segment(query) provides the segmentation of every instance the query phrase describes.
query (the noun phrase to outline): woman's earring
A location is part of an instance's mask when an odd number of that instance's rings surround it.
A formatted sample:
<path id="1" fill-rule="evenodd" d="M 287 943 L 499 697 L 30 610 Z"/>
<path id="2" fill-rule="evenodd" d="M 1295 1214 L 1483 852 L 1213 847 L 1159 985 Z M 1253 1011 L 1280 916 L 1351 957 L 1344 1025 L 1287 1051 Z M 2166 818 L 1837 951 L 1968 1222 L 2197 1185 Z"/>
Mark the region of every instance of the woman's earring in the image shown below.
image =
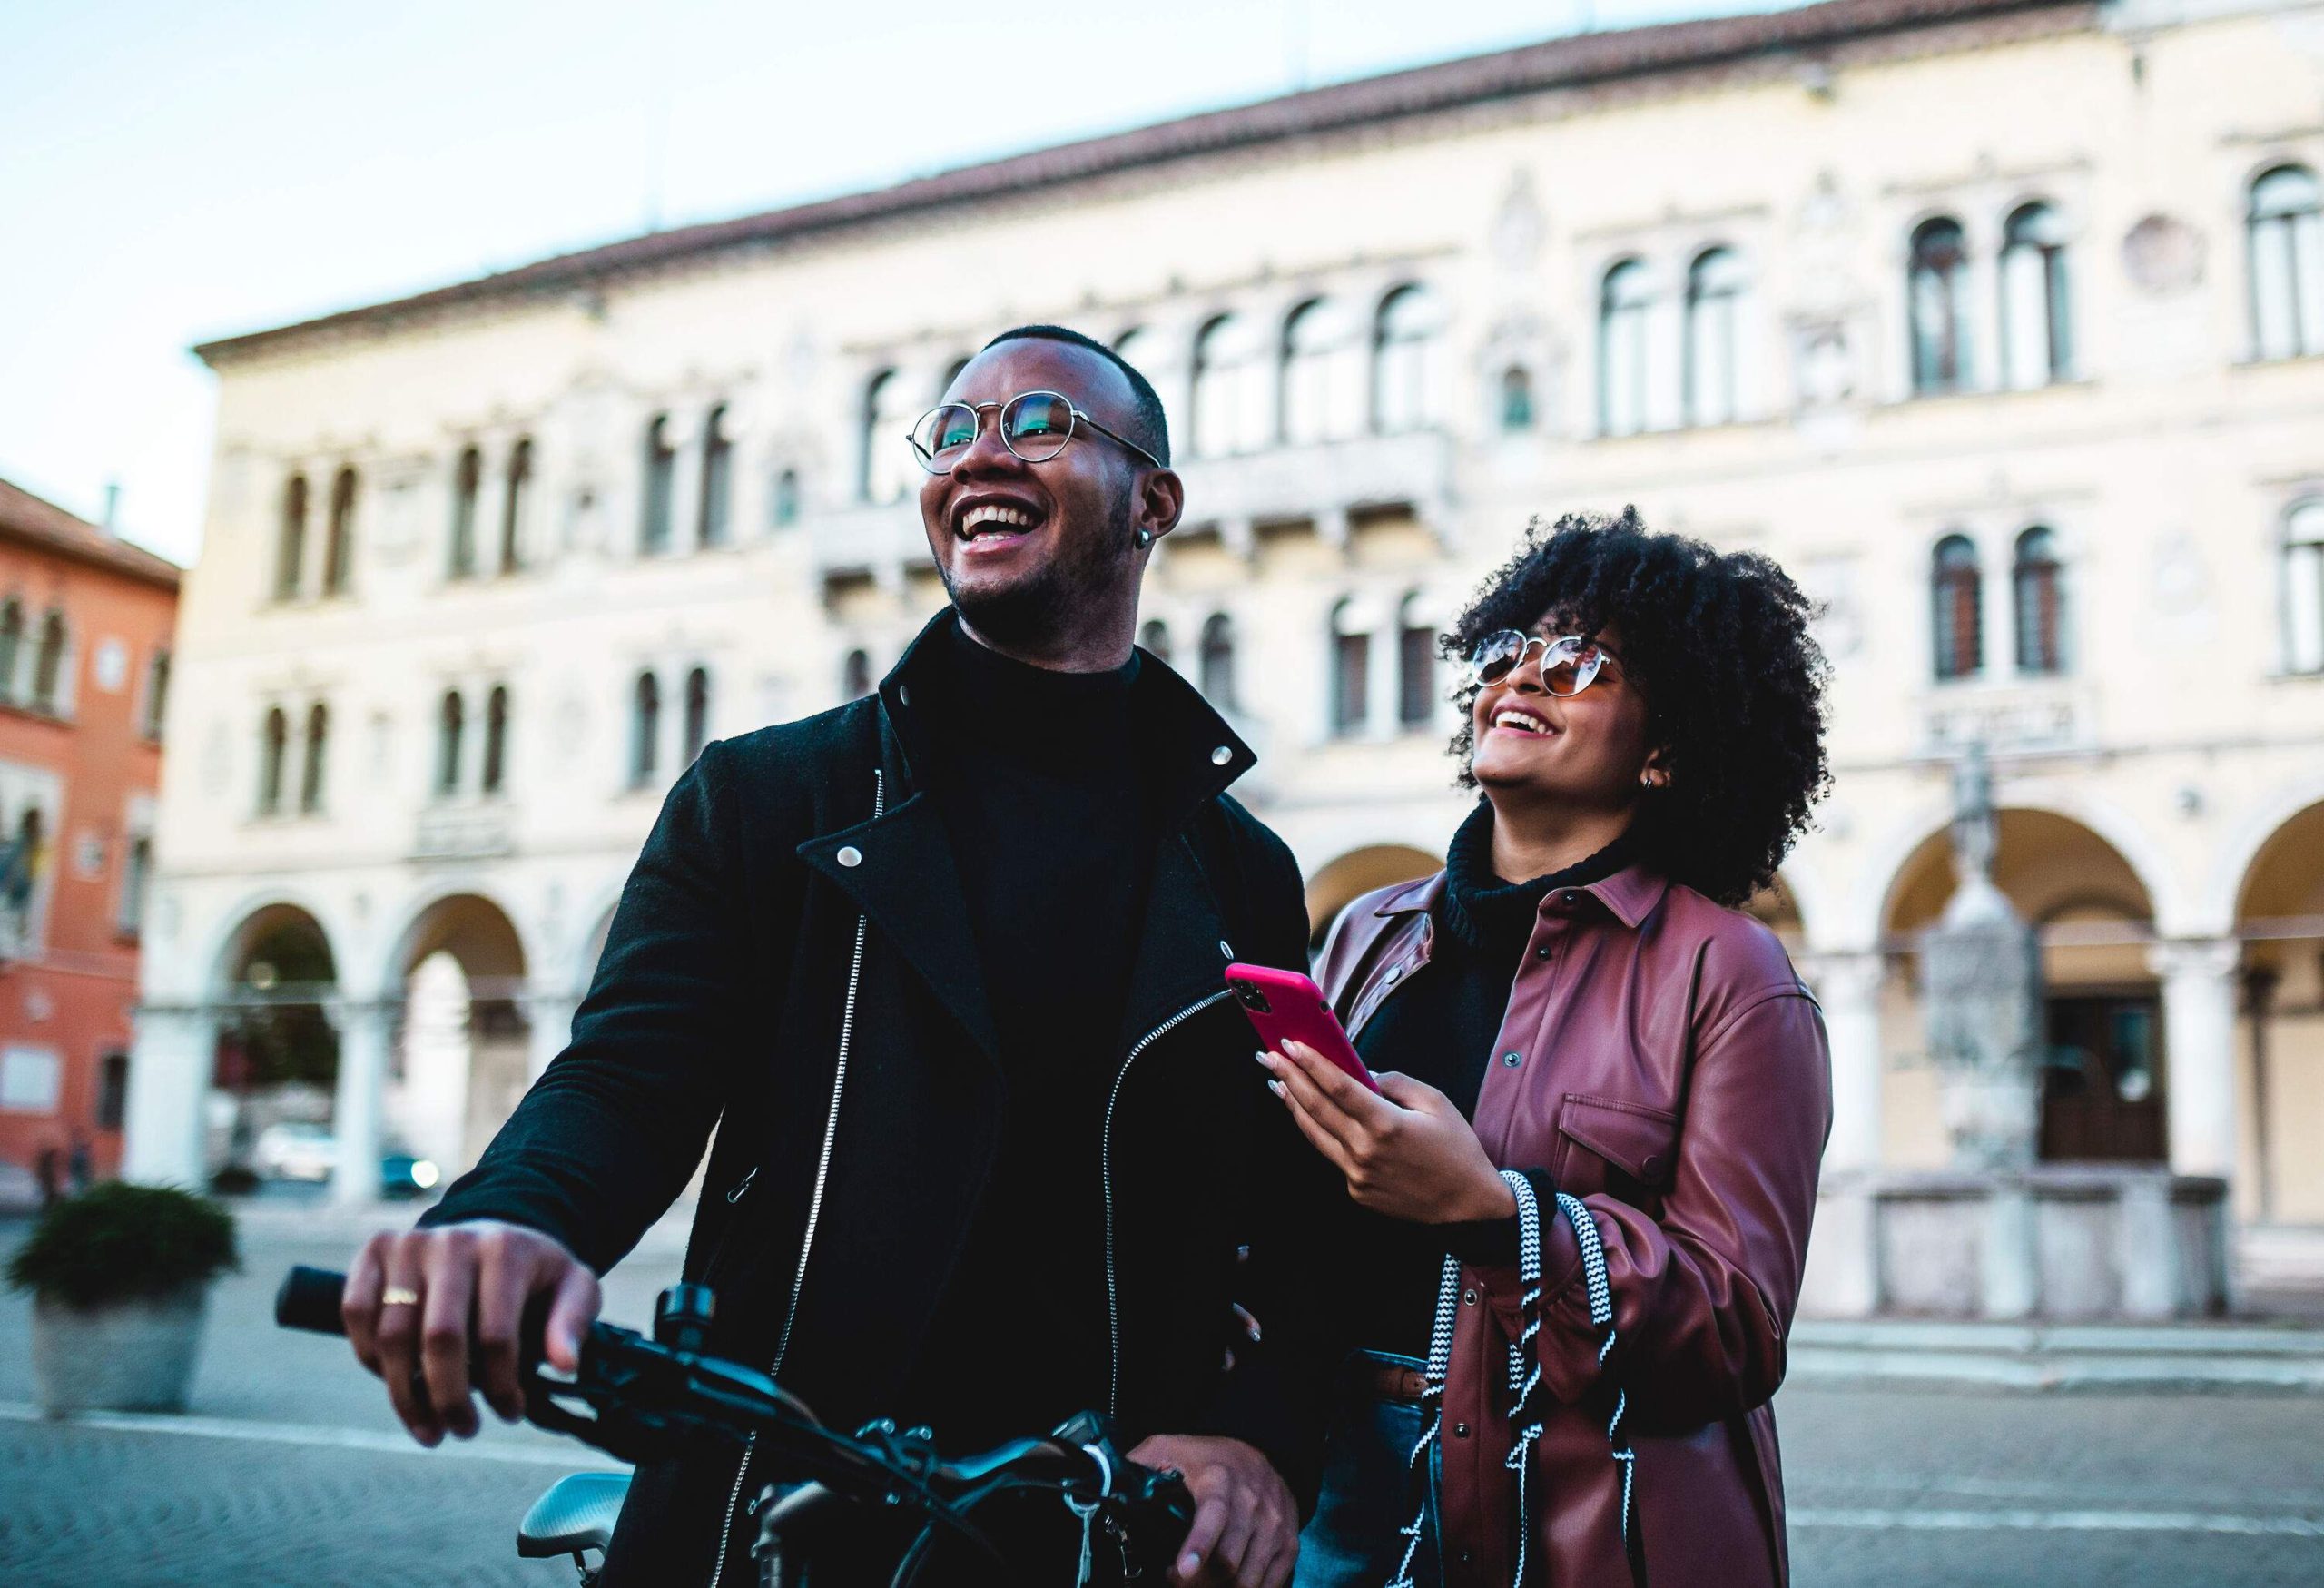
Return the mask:
<path id="1" fill-rule="evenodd" d="M 1650 791 L 1657 786 L 1651 771 L 1642 771 L 1640 776 L 1640 784 L 1642 787 Z"/>
<path id="2" fill-rule="evenodd" d="M 1135 533 L 1135 541 L 1137 547 L 1142 550 L 1151 546 L 1154 538 L 1151 531 L 1141 527 Z"/>

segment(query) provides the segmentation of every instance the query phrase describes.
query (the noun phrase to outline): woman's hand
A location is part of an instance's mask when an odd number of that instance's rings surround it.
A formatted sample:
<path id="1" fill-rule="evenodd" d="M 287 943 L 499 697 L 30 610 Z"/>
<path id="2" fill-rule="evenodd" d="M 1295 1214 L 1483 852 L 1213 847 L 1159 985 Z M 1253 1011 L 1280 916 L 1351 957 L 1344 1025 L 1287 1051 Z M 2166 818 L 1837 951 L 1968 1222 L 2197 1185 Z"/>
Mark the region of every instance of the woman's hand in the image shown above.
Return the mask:
<path id="1" fill-rule="evenodd" d="M 1358 1204 L 1391 1217 L 1416 1223 L 1453 1223 L 1504 1218 L 1516 1213 L 1516 1201 L 1466 1119 L 1444 1094 L 1423 1083 L 1390 1071 L 1374 1075 L 1382 1092 L 1375 1095 L 1305 1044 L 1286 1041 L 1284 1052 L 1259 1055 L 1271 1075 L 1270 1089 L 1287 1104 L 1298 1129 L 1345 1177 L 1350 1195 Z"/>

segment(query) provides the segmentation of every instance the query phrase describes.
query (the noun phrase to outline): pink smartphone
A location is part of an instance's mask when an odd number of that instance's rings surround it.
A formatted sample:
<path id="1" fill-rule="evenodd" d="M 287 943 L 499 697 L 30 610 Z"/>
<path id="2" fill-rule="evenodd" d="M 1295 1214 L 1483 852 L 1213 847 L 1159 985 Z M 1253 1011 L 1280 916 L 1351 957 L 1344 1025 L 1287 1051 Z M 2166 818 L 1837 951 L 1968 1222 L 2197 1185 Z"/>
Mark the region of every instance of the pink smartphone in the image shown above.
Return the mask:
<path id="1" fill-rule="evenodd" d="M 1376 1094 L 1378 1086 L 1314 981 L 1301 973 L 1236 962 L 1227 966 L 1225 978 L 1265 1047 L 1280 1053 L 1285 1040 L 1295 1040 L 1315 1050 Z"/>

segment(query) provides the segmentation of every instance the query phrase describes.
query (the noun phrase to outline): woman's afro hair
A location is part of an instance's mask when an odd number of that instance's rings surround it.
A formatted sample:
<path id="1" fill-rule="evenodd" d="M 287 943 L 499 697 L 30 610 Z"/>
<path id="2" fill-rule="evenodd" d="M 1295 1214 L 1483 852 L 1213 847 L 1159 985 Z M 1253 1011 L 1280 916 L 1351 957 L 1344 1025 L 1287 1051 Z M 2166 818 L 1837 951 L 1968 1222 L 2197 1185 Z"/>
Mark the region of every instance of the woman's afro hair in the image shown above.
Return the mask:
<path id="1" fill-rule="evenodd" d="M 1649 739 L 1663 747 L 1670 781 L 1642 799 L 1632 829 L 1644 864 L 1722 903 L 1738 906 L 1770 883 L 1830 782 L 1824 745 L 1826 659 L 1810 632 L 1811 604 L 1775 561 L 1752 551 L 1721 553 L 1697 539 L 1647 531 L 1631 507 L 1617 517 L 1570 514 L 1548 528 L 1532 522 L 1517 554 L 1482 585 L 1441 644 L 1447 658 L 1465 658 L 1481 637 L 1503 628 L 1528 631 L 1549 619 L 1559 631 L 1587 636 L 1619 634 L 1621 657 L 1649 704 Z M 1473 787 L 1473 683 L 1460 691 L 1463 725 L 1452 745 L 1462 786 Z"/>

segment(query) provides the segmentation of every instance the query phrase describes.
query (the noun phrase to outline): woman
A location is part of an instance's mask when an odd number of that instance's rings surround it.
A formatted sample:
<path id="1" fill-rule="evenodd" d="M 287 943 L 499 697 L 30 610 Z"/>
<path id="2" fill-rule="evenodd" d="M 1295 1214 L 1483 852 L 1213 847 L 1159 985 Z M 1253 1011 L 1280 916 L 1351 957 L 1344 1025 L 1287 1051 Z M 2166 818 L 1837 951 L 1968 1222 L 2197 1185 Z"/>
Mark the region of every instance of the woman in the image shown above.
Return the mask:
<path id="1" fill-rule="evenodd" d="M 1344 1175 L 1353 1201 L 1340 1309 L 1354 1348 L 1320 1507 L 1302 1543 L 1300 1584 L 1709 1584 L 1782 1583 L 1787 1573 L 1771 1397 L 1780 1382 L 1828 1118 L 1827 1060 L 1819 1013 L 1772 932 L 1736 907 L 1768 883 L 1828 781 L 1822 741 L 1824 665 L 1800 591 L 1767 558 L 1647 531 L 1628 513 L 1538 529 L 1464 612 L 1445 649 L 1470 662 L 1467 723 L 1452 747 L 1481 802 L 1452 839 L 1443 873 L 1359 898 L 1334 923 L 1317 976 L 1382 1089 L 1375 1096 L 1298 1044 L 1260 1057 L 1301 1132 Z"/>

